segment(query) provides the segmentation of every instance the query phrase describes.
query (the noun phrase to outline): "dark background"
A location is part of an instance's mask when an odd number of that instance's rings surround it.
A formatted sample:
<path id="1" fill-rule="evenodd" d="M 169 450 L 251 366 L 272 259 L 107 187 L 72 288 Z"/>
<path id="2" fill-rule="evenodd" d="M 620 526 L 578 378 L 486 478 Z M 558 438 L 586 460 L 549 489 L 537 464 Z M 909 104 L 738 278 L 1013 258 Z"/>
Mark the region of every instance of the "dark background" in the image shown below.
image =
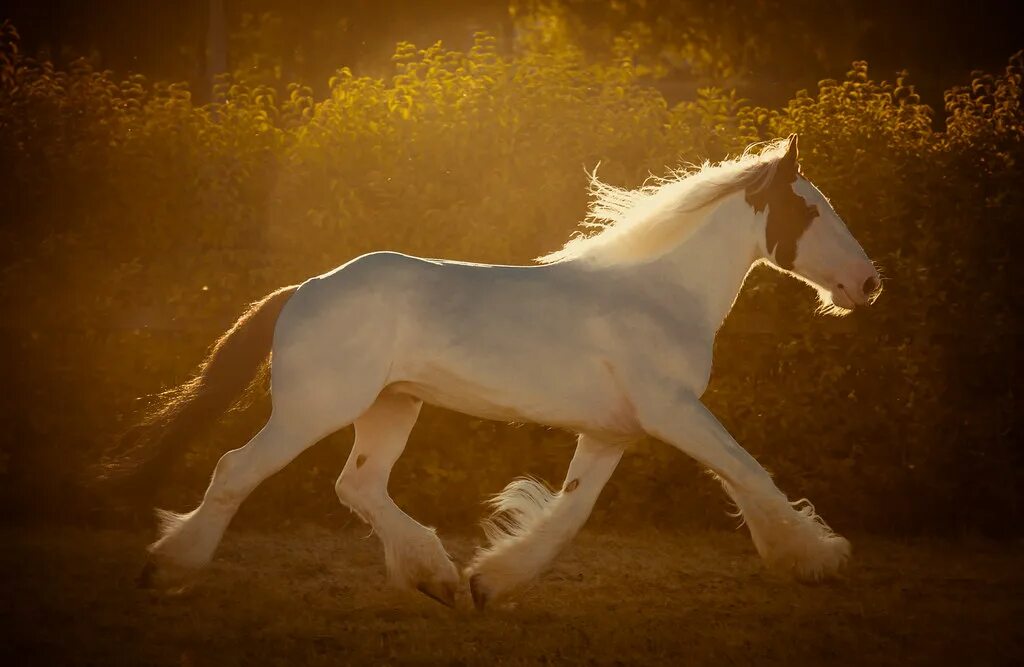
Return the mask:
<path id="1" fill-rule="evenodd" d="M 585 47 L 596 54 L 609 45 L 609 36 L 638 22 L 648 26 L 654 37 L 652 53 L 694 36 L 716 44 L 735 66 L 728 82 L 761 104 L 779 104 L 796 89 L 813 87 L 821 77 L 841 74 L 853 59 L 864 59 L 886 75 L 908 68 L 928 104 L 940 105 L 944 89 L 967 78 L 970 71 L 998 69 L 1020 45 L 1020 3 L 996 0 L 969 2 L 888 2 L 884 0 L 724 0 L 716 3 L 693 0 L 651 0 L 610 3 L 569 0 L 561 4 Z M 273 13 L 282 23 L 263 38 L 285 65 L 285 76 L 323 89 L 329 76 L 342 65 L 378 73 L 386 66 L 395 42 L 405 40 L 425 46 L 439 39 L 455 49 L 468 47 L 476 30 L 490 31 L 509 49 L 516 31 L 516 18 L 545 3 L 492 0 L 445 0 L 424 3 L 405 0 L 224 0 L 226 40 L 231 41 L 239 60 L 246 45 L 243 23 Z M 134 0 L 99 0 L 87 3 L 70 0 L 6 1 L 0 3 L 0 14 L 19 27 L 26 52 L 44 52 L 60 64 L 80 55 L 91 56 L 99 67 L 112 69 L 119 77 L 137 71 L 155 79 L 191 82 L 197 90 L 204 79 L 210 8 L 208 0 L 149 2 Z M 697 61 L 665 57 L 671 70 L 659 82 L 673 102 L 706 78 L 713 68 Z"/>

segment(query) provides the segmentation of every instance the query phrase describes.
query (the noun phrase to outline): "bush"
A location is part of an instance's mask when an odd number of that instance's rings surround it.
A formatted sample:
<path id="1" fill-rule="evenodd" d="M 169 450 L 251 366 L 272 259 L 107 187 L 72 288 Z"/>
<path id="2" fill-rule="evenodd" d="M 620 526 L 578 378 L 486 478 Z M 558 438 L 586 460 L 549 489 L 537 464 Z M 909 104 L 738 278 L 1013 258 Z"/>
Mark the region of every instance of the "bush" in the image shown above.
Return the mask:
<path id="1" fill-rule="evenodd" d="M 628 56 L 611 63 L 589 63 L 574 46 L 559 43 L 504 56 L 486 34 L 467 53 L 399 44 L 390 81 L 338 70 L 325 100 L 296 84 L 280 89 L 227 77 L 210 104 L 196 105 L 184 84 L 153 83 L 137 75 L 121 81 L 80 61 L 64 72 L 20 54 L 16 32 L 7 24 L 0 45 L 0 159 L 9 172 L 0 185 L 5 255 L 0 287 L 11 308 L 4 340 L 18 361 L 8 373 L 13 393 L 5 403 L 6 438 L 0 443 L 0 476 L 7 512 L 80 517 L 92 507 L 80 473 L 138 409 L 139 399 L 185 379 L 212 339 L 232 322 L 244 303 L 374 249 L 493 262 L 524 262 L 563 243 L 585 211 L 585 168 L 600 162 L 604 180 L 632 187 L 669 165 L 738 153 L 747 143 L 799 131 L 806 173 L 822 187 L 888 277 L 886 293 L 870 313 L 839 320 L 815 319 L 805 289 L 769 271 L 756 272 L 719 338 L 715 374 L 706 400 L 740 440 L 776 474 L 783 489 L 810 496 L 839 528 L 1015 531 L 1020 519 L 1019 371 L 1005 347 L 1019 337 L 1019 268 L 1010 261 L 1021 213 L 1021 54 L 1000 75 L 978 75 L 971 85 L 947 92 L 945 128 L 940 131 L 903 72 L 892 85 L 871 80 L 866 63 L 856 63 L 843 81 L 822 81 L 816 94 L 801 91 L 781 110 L 761 109 L 727 91 L 708 89 L 673 108 L 637 75 Z M 391 485 L 397 499 L 426 521 L 449 524 L 477 515 L 479 499 L 525 471 L 557 481 L 572 452 L 571 436 L 532 426 L 515 428 L 427 410 Z M 691 463 L 667 448 L 647 441 L 626 458 L 599 504 L 598 520 L 625 520 L 640 514 L 668 524 L 726 525 L 724 494 Z M 261 489 L 245 507 L 250 521 L 341 513 L 330 489 L 345 457 L 345 433 L 334 436 Z M 231 416 L 189 455 L 163 500 L 178 507 L 192 504 L 219 453 L 243 441 L 266 415 L 265 402 Z"/>

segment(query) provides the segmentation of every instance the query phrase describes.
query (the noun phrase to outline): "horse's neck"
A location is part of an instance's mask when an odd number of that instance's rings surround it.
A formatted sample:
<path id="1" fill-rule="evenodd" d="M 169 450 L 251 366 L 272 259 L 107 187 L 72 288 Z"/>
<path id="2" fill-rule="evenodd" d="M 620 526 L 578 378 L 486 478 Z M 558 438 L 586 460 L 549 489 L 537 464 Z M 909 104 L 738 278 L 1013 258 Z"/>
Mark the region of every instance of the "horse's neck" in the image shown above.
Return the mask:
<path id="1" fill-rule="evenodd" d="M 691 235 L 676 248 L 649 266 L 657 275 L 657 282 L 671 289 L 683 289 L 695 293 L 704 307 L 706 319 L 716 331 L 721 326 L 732 307 L 746 276 L 755 261 L 761 257 L 757 236 L 758 222 L 751 208 L 741 194 L 728 197 L 707 212 L 707 217 Z"/>

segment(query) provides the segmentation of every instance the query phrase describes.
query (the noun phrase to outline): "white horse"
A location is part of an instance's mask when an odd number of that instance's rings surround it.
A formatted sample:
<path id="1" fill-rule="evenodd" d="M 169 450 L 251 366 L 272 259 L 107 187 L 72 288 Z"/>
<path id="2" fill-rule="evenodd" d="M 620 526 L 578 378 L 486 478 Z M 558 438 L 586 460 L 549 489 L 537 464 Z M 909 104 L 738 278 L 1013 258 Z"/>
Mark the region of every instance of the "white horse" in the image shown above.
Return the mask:
<path id="1" fill-rule="evenodd" d="M 700 401 L 711 372 L 713 341 L 751 267 L 765 261 L 817 288 L 825 312 L 840 314 L 873 301 L 881 288 L 878 272 L 823 195 L 799 172 L 796 135 L 735 158 L 627 192 L 592 179 L 591 235 L 579 235 L 535 266 L 497 266 L 416 258 L 387 251 L 365 255 L 302 284 L 281 289 L 253 305 L 216 344 L 194 379 L 164 395 L 168 400 L 145 419 L 136 434 L 136 452 L 152 467 L 165 465 L 168 448 L 231 405 L 272 351 L 272 416 L 252 441 L 220 458 L 201 504 L 187 515 L 162 512 L 162 535 L 151 547 L 145 578 L 190 572 L 207 565 L 239 505 L 255 487 L 320 439 L 354 422 L 355 444 L 335 487 L 339 499 L 370 524 L 383 543 L 390 579 L 452 605 L 461 577 L 434 531 L 405 514 L 388 496 L 388 480 L 424 401 L 486 419 L 546 424 L 581 434 L 561 490 L 554 492 L 532 480 L 517 479 L 491 501 L 496 514 L 484 527 L 489 541 L 463 573 L 479 609 L 536 578 L 581 528 L 627 445 L 648 434 L 690 455 L 714 472 L 743 515 L 758 553 L 770 564 L 812 581 L 834 574 L 849 557 L 849 542 L 832 532 L 807 501 L 791 503 L 768 474 L 731 436 Z"/>

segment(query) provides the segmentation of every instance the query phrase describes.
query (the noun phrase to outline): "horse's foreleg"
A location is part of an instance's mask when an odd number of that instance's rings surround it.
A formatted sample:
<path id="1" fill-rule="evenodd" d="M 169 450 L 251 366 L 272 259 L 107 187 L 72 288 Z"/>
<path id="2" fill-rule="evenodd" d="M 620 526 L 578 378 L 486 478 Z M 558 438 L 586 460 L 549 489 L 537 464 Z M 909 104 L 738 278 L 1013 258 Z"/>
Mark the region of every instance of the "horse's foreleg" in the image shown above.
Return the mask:
<path id="1" fill-rule="evenodd" d="M 561 490 L 554 494 L 541 484 L 531 479 L 520 479 L 513 482 L 491 501 L 496 514 L 483 525 L 491 545 L 479 552 L 467 571 L 475 605 L 481 609 L 490 602 L 535 579 L 573 538 L 588 518 L 600 492 L 611 476 L 622 455 L 623 448 L 583 435 L 580 439 Z"/>
<path id="2" fill-rule="evenodd" d="M 421 401 L 405 395 L 385 392 L 355 423 L 355 440 L 352 451 L 335 487 L 338 498 L 370 524 L 383 543 L 387 568 L 391 580 L 399 585 L 415 589 L 449 606 L 453 605 L 460 576 L 434 531 L 420 524 L 402 511 L 388 495 L 387 486 L 392 467 L 403 452 L 409 435 L 420 411 Z"/>
<path id="3" fill-rule="evenodd" d="M 850 551 L 849 543 L 830 529 L 805 499 L 792 504 L 775 485 L 770 476 L 747 451 L 741 447 L 711 413 L 695 398 L 686 395 L 680 403 L 637 405 L 638 419 L 648 433 L 674 446 L 706 465 L 722 480 L 723 486 L 737 504 L 759 553 L 770 565 L 790 571 L 800 578 L 813 581 L 835 574 L 847 561 Z"/>

